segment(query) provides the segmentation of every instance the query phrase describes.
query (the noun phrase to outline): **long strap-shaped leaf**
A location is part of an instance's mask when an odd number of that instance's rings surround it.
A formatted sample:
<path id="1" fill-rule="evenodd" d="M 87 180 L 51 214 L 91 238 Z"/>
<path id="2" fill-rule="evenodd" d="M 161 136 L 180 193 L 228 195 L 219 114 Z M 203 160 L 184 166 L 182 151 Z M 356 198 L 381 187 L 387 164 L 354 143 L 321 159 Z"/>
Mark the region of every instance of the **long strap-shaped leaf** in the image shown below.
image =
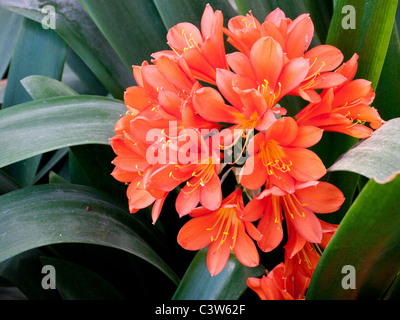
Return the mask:
<path id="1" fill-rule="evenodd" d="M 139 257 L 152 264 L 168 276 L 174 283 L 178 283 L 179 279 L 169 267 L 143 239 L 132 229 L 132 221 L 128 221 L 128 212 L 106 194 L 88 187 L 66 184 L 54 184 L 34 186 L 11 192 L 0 197 L 0 262 L 30 249 L 46 245 L 61 243 L 83 243 L 107 246 L 123 250 Z M 143 225 L 137 225 L 139 233 Z"/>
<path id="2" fill-rule="evenodd" d="M 400 118 L 396 118 L 387 122 L 379 129 L 374 132 L 371 137 L 365 140 L 361 141 L 351 149 L 340 157 L 328 170 L 331 171 L 351 171 L 362 175 L 370 179 L 373 178 L 379 182 L 384 183 L 396 177 L 394 176 L 400 173 Z"/>
<path id="3" fill-rule="evenodd" d="M 207 254 L 208 246 L 198 252 L 187 270 L 174 295 L 172 300 L 237 300 L 247 288 L 247 281 L 248 277 L 259 277 L 265 273 L 266 269 L 262 265 L 252 268 L 242 265 L 232 253 L 226 266 L 218 275 L 211 277 L 210 273 L 207 267 Z"/>
<path id="4" fill-rule="evenodd" d="M 113 127 L 125 109 L 123 102 L 117 100 L 93 96 L 69 96 L 37 100 L 12 107 L 0 111 L 1 140 L 0 145 L 0 167 L 46 152 L 70 146 L 86 144 L 109 144 L 109 138 L 113 136 Z"/>
<path id="5" fill-rule="evenodd" d="M 400 175 L 391 182 L 386 184 L 378 184 L 374 180 L 370 180 L 358 197 L 344 218 L 340 226 L 321 257 L 311 281 L 306 298 L 311 299 L 378 299 L 382 297 L 398 273 L 400 266 L 400 217 L 399 213 L 400 183 Z"/>
<path id="6" fill-rule="evenodd" d="M 23 0 L 0 0 L 0 6 L 41 23 L 48 13 L 41 8 L 47 5 L 52 6 L 56 14 L 56 21 L 55 30 L 64 40 L 80 57 L 88 66 L 101 82 L 115 98 L 122 98 L 124 89 L 134 83 L 133 76 L 131 70 L 126 67 L 114 50 L 91 19 L 78 0 L 54 0 L 48 1 L 44 4 L 42 1 L 34 0 L 27 2 Z"/>

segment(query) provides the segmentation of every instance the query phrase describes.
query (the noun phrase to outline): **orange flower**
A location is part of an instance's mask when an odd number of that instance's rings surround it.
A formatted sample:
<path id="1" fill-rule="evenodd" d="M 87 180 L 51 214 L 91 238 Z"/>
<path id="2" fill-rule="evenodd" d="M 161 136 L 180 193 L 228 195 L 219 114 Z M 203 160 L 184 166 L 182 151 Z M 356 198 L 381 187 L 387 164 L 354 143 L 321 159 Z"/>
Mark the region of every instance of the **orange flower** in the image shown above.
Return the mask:
<path id="1" fill-rule="evenodd" d="M 301 57 L 310 45 L 314 34 L 314 26 L 308 14 L 303 14 L 299 16 L 293 21 L 285 16 L 283 11 L 277 8 L 268 15 L 262 24 L 250 13 L 245 16 L 238 16 L 231 19 L 228 24 L 228 29 L 223 29 L 228 36 L 228 41 L 239 50 L 247 55 L 256 41 L 262 37 L 269 36 L 278 42 L 289 59 L 297 58 Z"/>
<path id="2" fill-rule="evenodd" d="M 219 89 L 226 99 L 236 107 L 243 109 L 244 103 L 243 99 L 248 99 L 253 96 L 258 95 L 262 96 L 265 101 L 263 105 L 279 114 L 285 114 L 284 110 L 280 109 L 273 109 L 282 97 L 290 93 L 304 81 L 309 71 L 309 63 L 307 59 L 299 58 L 288 60 L 279 43 L 271 37 L 263 37 L 256 41 L 252 47 L 248 56 L 240 52 L 235 52 L 227 56 L 228 62 L 233 71 L 223 70 L 217 70 L 217 84 Z"/>
<path id="3" fill-rule="evenodd" d="M 301 184 L 295 184 L 295 193 L 288 193 L 274 186 L 261 192 L 258 196 L 254 198 L 247 204 L 242 217 L 246 221 L 253 221 L 260 220 L 257 228 L 264 237 L 257 244 L 263 252 L 268 252 L 276 248 L 281 242 L 283 238 L 282 220 L 285 215 L 288 232 L 288 240 L 285 247 L 287 253 L 290 259 L 302 249 L 307 241 L 313 243 L 322 243 L 325 225 L 316 217 L 314 213 L 328 213 L 337 211 L 344 201 L 343 193 L 335 186 L 325 182 L 319 182 L 315 181 Z"/>
<path id="4" fill-rule="evenodd" d="M 325 248 L 331 237 L 339 226 L 320 221 L 323 231 L 323 244 L 316 245 L 307 241 L 302 248 L 291 258 L 285 251 L 285 261 L 277 266 L 270 272 L 260 278 L 262 279 L 251 277 L 247 279 L 247 286 L 257 293 L 260 299 L 265 300 L 303 300 L 316 267 L 322 254 L 321 248 Z"/>
<path id="5" fill-rule="evenodd" d="M 384 122 L 375 108 L 368 106 L 373 102 L 375 95 L 370 81 L 359 79 L 353 80 L 357 70 L 357 62 L 358 56 L 354 55 L 351 59 L 337 70 L 336 73 L 341 74 L 346 77 L 346 81 L 340 85 L 335 87 L 325 89 L 321 95 L 323 100 L 315 104 L 311 103 L 296 115 L 296 119 L 299 124 L 316 126 L 328 131 L 340 132 L 358 138 L 367 138 L 373 133 L 372 129 L 378 129 Z M 370 123 L 371 129 L 363 124 L 366 122 Z"/>
<path id="6" fill-rule="evenodd" d="M 263 186 L 267 180 L 270 185 L 274 185 L 289 193 L 295 192 L 295 181 L 304 182 L 318 180 L 326 173 L 326 169 L 319 157 L 313 152 L 307 149 L 317 143 L 322 138 L 322 130 L 315 127 L 307 126 L 298 126 L 295 120 L 289 117 L 283 117 L 272 124 L 265 133 L 261 132 L 254 137 L 248 147 L 249 153 L 252 154 L 247 160 L 240 173 L 240 182 L 245 188 L 255 190 Z"/>
<path id="7" fill-rule="evenodd" d="M 222 12 L 218 10 L 214 12 L 211 6 L 207 4 L 202 17 L 201 24 L 201 32 L 197 27 L 190 23 L 184 22 L 178 24 L 169 30 L 167 37 L 168 43 L 175 53 L 180 64 L 188 67 L 195 78 L 204 81 L 215 84 L 215 72 L 216 68 L 227 68 L 225 48 L 223 36 L 223 17 Z"/>
<path id="8" fill-rule="evenodd" d="M 248 278 L 247 283 L 248 287 L 254 291 L 258 295 L 261 300 L 304 300 L 306 291 L 311 279 L 298 272 L 288 275 L 290 276 L 285 275 L 285 267 L 284 263 L 281 263 L 272 270 L 261 278 L 262 279 L 252 277 Z"/>
<path id="9" fill-rule="evenodd" d="M 178 235 L 178 243 L 184 248 L 188 250 L 199 250 L 209 245 L 207 257 L 207 265 L 212 277 L 216 275 L 224 269 L 232 250 L 241 263 L 249 267 L 253 267 L 259 265 L 259 257 L 258 252 L 252 238 L 256 240 L 260 240 L 261 236 L 252 223 L 248 221 L 244 221 L 240 218 L 244 205 L 241 190 L 237 189 L 224 199 L 219 209 L 212 211 L 202 207 L 197 208 L 191 211 L 190 216 L 194 217 L 182 227 Z"/>

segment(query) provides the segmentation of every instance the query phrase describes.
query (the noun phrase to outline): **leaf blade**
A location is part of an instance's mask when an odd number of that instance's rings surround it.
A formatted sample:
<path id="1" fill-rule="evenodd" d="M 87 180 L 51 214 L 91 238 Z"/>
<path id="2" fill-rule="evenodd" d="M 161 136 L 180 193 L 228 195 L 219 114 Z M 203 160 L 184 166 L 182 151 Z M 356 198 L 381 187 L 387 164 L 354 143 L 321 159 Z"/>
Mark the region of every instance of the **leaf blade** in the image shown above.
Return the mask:
<path id="1" fill-rule="evenodd" d="M 125 107 L 122 101 L 102 97 L 88 96 L 68 96 L 37 100 L 5 109 L 0 111 L 0 126 L 4 131 L 2 138 L 4 142 L 0 152 L 0 167 L 43 153 L 75 145 L 88 144 L 100 144 L 109 145 L 108 139 L 114 135 L 113 128 L 120 115 L 124 113 Z M 27 107 L 31 111 L 26 113 Z"/>

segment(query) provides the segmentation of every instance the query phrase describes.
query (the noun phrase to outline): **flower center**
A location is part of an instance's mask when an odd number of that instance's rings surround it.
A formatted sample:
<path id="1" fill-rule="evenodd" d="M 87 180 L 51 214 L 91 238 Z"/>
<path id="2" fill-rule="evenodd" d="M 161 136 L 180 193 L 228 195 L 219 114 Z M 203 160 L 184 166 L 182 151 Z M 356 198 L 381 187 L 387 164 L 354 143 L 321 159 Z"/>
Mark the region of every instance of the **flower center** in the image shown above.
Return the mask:
<path id="1" fill-rule="evenodd" d="M 185 40 L 187 45 L 184 49 L 184 52 L 189 49 L 196 48 L 200 51 L 201 51 L 199 46 L 195 40 L 194 41 L 193 36 L 191 32 L 188 37 L 184 28 L 182 31 L 182 36 L 183 36 Z"/>
<path id="2" fill-rule="evenodd" d="M 272 88 L 268 81 L 264 78 L 264 83 L 258 86 L 257 90 L 261 93 L 265 100 L 269 109 L 271 109 L 276 105 L 276 101 L 279 96 L 280 96 L 281 92 L 281 88 L 282 86 L 280 82 L 278 82 L 278 88 L 277 92 L 275 92 L 275 88 Z"/>
<path id="3" fill-rule="evenodd" d="M 234 241 L 230 247 L 232 251 L 234 247 L 236 242 L 236 241 L 240 220 L 237 218 L 235 210 L 232 208 L 221 207 L 217 212 L 218 217 L 214 225 L 206 229 L 207 231 L 211 231 L 216 228 L 219 228 L 215 237 L 211 236 L 211 242 L 219 241 L 219 244 L 217 250 L 230 238 Z M 231 229 L 233 225 L 233 233 Z"/>
<path id="4" fill-rule="evenodd" d="M 289 215 L 292 219 L 294 219 L 296 214 L 299 217 L 304 218 L 305 214 L 301 207 L 306 206 L 308 204 L 304 204 L 299 201 L 295 194 L 286 194 L 288 195 L 282 197 L 282 203 L 285 213 Z"/>
<path id="5" fill-rule="evenodd" d="M 259 155 L 261 159 L 263 164 L 266 168 L 269 175 L 275 175 L 275 170 L 278 170 L 282 172 L 286 172 L 290 171 L 290 166 L 292 166 L 292 160 L 287 163 L 283 160 L 286 156 L 282 149 L 277 142 L 271 139 L 267 143 L 263 142 L 261 144 L 261 150 Z"/>
<path id="6" fill-rule="evenodd" d="M 306 77 L 303 81 L 301 87 L 304 90 L 310 89 L 314 85 L 315 81 L 315 78 L 320 75 L 320 70 L 321 72 L 322 68 L 326 66 L 326 62 L 322 61 L 321 66 L 312 74 Z M 318 59 L 318 57 L 315 57 L 314 62 L 310 65 L 309 69 L 311 69 L 314 65 Z"/>

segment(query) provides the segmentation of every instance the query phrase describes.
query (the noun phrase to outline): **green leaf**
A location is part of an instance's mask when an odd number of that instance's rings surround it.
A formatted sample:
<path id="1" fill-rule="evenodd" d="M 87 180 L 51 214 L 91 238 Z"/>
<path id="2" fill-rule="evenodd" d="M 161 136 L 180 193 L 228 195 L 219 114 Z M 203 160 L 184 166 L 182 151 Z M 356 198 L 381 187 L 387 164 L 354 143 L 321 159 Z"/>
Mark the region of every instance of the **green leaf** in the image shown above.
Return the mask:
<path id="1" fill-rule="evenodd" d="M 100 81 L 115 98 L 122 98 L 125 89 L 134 83 L 132 71 L 125 66 L 119 57 L 84 9 L 78 0 L 54 0 L 43 2 L 39 0 L 33 0 L 28 3 L 24 0 L 2 0 L 0 6 L 29 18 L 38 22 L 42 22 L 43 18 L 47 15 L 46 11 L 42 12 L 42 8 L 46 5 L 54 6 L 56 14 L 56 26 L 55 30 L 87 65 Z"/>
<path id="2" fill-rule="evenodd" d="M 341 223 L 322 255 L 316 268 L 306 295 L 306 299 L 336 300 L 359 299 L 380 299 L 388 289 L 400 269 L 400 216 L 398 212 L 400 205 L 400 175 L 392 181 L 385 184 L 378 184 L 374 180 L 370 180 L 359 195 Z M 344 266 L 351 266 L 355 268 L 355 288 L 351 289 L 342 286 L 342 281 L 348 283 L 345 277 L 352 275 L 342 271 Z"/>
<path id="3" fill-rule="evenodd" d="M 55 258 L 41 257 L 42 264 L 53 266 L 55 271 L 56 289 L 64 300 L 122 300 L 123 296 L 107 281 L 95 272 L 77 264 L 69 261 Z"/>
<path id="4" fill-rule="evenodd" d="M 396 118 L 388 121 L 384 124 L 378 130 L 374 131 L 370 138 L 361 141 L 339 158 L 328 170 L 331 171 L 350 171 L 364 176 L 368 178 L 373 178 L 378 182 L 383 183 L 393 179 L 400 171 L 400 118 Z"/>
<path id="5" fill-rule="evenodd" d="M 41 285 L 41 281 L 45 275 L 41 273 L 43 266 L 40 260 L 40 257 L 45 255 L 45 248 L 34 248 L 36 249 L 29 250 L 12 257 L 0 263 L 0 277 L 7 280 L 18 288 L 26 297 L 26 299 L 33 300 L 59 300 L 61 295 L 55 290 L 44 290 Z"/>
<path id="6" fill-rule="evenodd" d="M 167 32 L 163 24 L 159 14 L 152 1 L 146 0 L 128 0 L 120 1 L 98 0 L 79 0 L 83 5 L 93 20 L 106 38 L 124 62 L 127 67 L 131 70 L 132 65 L 139 65 L 145 60 L 149 60 L 152 53 L 163 50 L 168 48 L 165 37 Z"/>
<path id="7" fill-rule="evenodd" d="M 0 206 L 1 210 L 0 221 L 0 261 L 3 261 L 20 253 L 31 249 L 51 244 L 66 243 L 83 243 L 99 245 L 119 249 L 135 255 L 152 264 L 177 284 L 179 280 L 175 274 L 154 250 L 142 239 L 150 237 L 154 234 L 149 232 L 146 225 L 127 213 L 126 209 L 108 195 L 91 188 L 67 184 L 50 184 L 29 187 L 8 193 L 0 197 Z"/>
<path id="8" fill-rule="evenodd" d="M 122 101 L 107 98 L 91 96 L 68 96 L 37 100 L 5 109 L 0 111 L 0 126 L 2 130 L 2 138 L 4 142 L 0 151 L 0 167 L 46 152 L 76 145 L 89 144 L 100 144 L 109 145 L 109 140 L 114 134 L 113 129 L 116 122 L 126 109 Z"/>
<path id="9" fill-rule="evenodd" d="M 400 58 L 400 44 L 399 35 L 396 24 L 394 24 L 392 33 L 381 76 L 376 91 L 376 96 L 374 102 L 374 104 L 383 120 L 389 120 L 393 118 L 400 117 L 400 95 L 398 94 L 400 91 L 400 80 L 398 76 L 400 73 L 400 66 L 398 62 Z"/>
<path id="10" fill-rule="evenodd" d="M 73 160 L 78 168 L 77 168 L 70 164 L 70 170 L 71 182 L 82 184 L 82 181 L 86 181 L 87 185 L 91 186 L 97 189 L 102 190 L 114 195 L 117 198 L 126 201 L 126 185 L 114 179 L 114 178 L 111 174 L 114 168 L 112 161 L 116 156 L 111 147 L 102 145 L 82 145 L 71 147 L 70 149 L 73 156 Z"/>
<path id="11" fill-rule="evenodd" d="M 0 170 L 0 195 L 11 191 L 17 190 L 17 189 L 21 188 L 21 185 L 19 184 L 11 177 L 2 170 Z"/>
<path id="12" fill-rule="evenodd" d="M 69 151 L 69 148 L 64 148 L 56 151 L 54 153 L 51 157 L 43 166 L 39 171 L 36 176 L 34 182 L 34 184 L 38 183 L 49 171 L 53 169 L 53 167 L 59 163 L 59 162 L 65 158 Z"/>
<path id="13" fill-rule="evenodd" d="M 217 275 L 212 278 L 207 267 L 207 247 L 198 252 L 187 270 L 176 291 L 172 299 L 175 300 L 238 300 L 247 288 L 247 277 L 258 277 L 265 273 L 265 268 L 261 265 L 257 267 L 251 268 L 242 265 L 232 253 L 224 269 Z"/>
<path id="14" fill-rule="evenodd" d="M 31 98 L 20 83 L 20 80 L 32 74 L 44 75 L 58 79 L 61 78 L 66 52 L 66 46 L 64 42 L 54 31 L 43 29 L 41 25 L 28 19 L 24 19 L 12 59 L 7 81 L 7 85 L 4 97 L 3 109 L 31 100 Z M 32 184 L 42 157 L 38 156 L 13 165 L 4 170 L 24 187 Z"/>
<path id="15" fill-rule="evenodd" d="M 172 0 L 168 1 L 160 0 L 153 0 L 167 29 L 168 29 L 181 22 L 190 22 L 200 28 L 200 22 L 205 8 L 208 3 L 212 6 L 213 10 L 221 10 L 223 14 L 225 26 L 227 24 L 228 20 L 238 14 L 236 8 L 231 5 L 229 1 L 221 0 L 214 0 L 210 1 L 204 0 L 189 1 L 183 0 Z"/>
<path id="16" fill-rule="evenodd" d="M 360 67 L 357 74 L 357 78 L 364 78 L 372 82 L 372 85 L 375 89 L 378 83 L 388 48 L 394 22 L 398 0 L 378 0 L 374 1 L 360 0 L 339 0 L 336 5 L 328 35 L 327 43 L 337 46 L 345 54 L 345 59 L 349 59 L 355 53 L 359 54 L 359 63 Z M 345 29 L 342 25 L 342 21 L 345 16 L 342 12 L 342 8 L 347 5 L 354 6 L 356 15 L 356 29 Z"/>
<path id="17" fill-rule="evenodd" d="M 77 95 L 76 91 L 70 88 L 66 85 L 58 80 L 43 76 L 34 75 L 25 78 L 21 80 L 21 83 L 25 89 L 34 100 L 41 99 L 72 95 Z"/>
<path id="18" fill-rule="evenodd" d="M 68 46 L 67 51 L 66 63 L 64 69 L 62 81 L 72 88 L 80 94 L 87 94 L 103 96 L 107 95 L 108 91 L 107 90 L 98 79 L 95 74 L 91 71 L 82 59 Z"/>
<path id="19" fill-rule="evenodd" d="M 7 10 L 0 8 L 0 79 L 2 79 L 9 65 L 10 60 L 16 43 L 17 37 L 23 18 L 19 15 L 11 13 Z"/>

